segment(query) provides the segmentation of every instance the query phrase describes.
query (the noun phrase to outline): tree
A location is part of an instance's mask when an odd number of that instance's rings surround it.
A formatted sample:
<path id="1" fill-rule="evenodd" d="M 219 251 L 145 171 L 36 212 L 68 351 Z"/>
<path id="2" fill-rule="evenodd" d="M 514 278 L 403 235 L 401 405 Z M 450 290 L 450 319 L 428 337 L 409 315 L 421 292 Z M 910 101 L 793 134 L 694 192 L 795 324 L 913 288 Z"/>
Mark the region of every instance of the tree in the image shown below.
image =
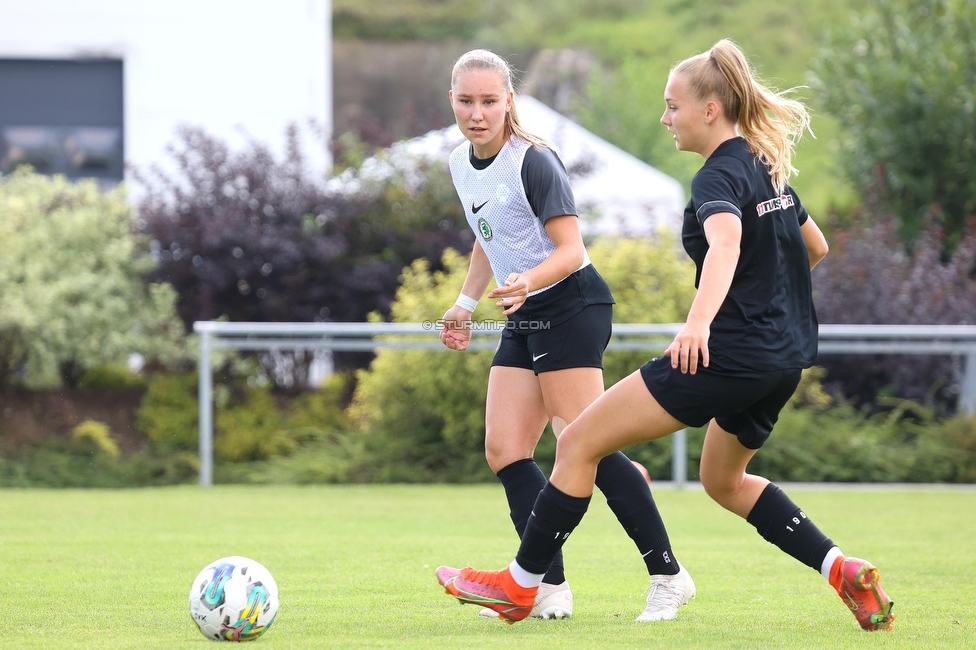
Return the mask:
<path id="1" fill-rule="evenodd" d="M 672 134 L 658 121 L 664 106 L 663 91 L 668 75 L 669 60 L 653 57 L 628 55 L 613 69 L 599 70 L 591 76 L 586 99 L 580 106 L 580 123 L 601 137 L 676 179 L 687 188 L 702 162 L 701 157 L 676 153 Z"/>
<path id="2" fill-rule="evenodd" d="M 103 193 L 92 179 L 72 184 L 62 176 L 47 177 L 23 168 L 0 180 L 0 386 L 18 381 L 31 388 L 75 385 L 86 370 L 111 362 L 125 363 L 129 354 L 137 351 L 150 360 L 172 365 L 182 359 L 183 328 L 175 314 L 175 293 L 169 285 L 144 281 L 153 268 L 147 238 L 139 236 L 122 186 Z"/>
<path id="3" fill-rule="evenodd" d="M 871 0 L 868 8 L 850 27 L 833 31 L 813 64 L 813 84 L 826 110 L 836 116 L 846 129 L 842 149 L 847 167 L 865 193 L 877 192 L 883 202 L 900 218 L 900 233 L 911 242 L 932 220 L 942 226 L 948 250 L 955 246 L 976 217 L 976 78 L 976 12 L 970 0 Z"/>
<path id="4" fill-rule="evenodd" d="M 446 169 L 415 160 L 389 160 L 388 173 L 365 173 L 357 167 L 347 168 L 339 178 L 318 178 L 309 170 L 298 144 L 296 126 L 288 132 L 285 159 L 277 161 L 266 146 L 253 142 L 244 151 L 232 152 L 225 143 L 199 129 L 183 128 L 171 151 L 176 162 L 176 172 L 137 173 L 137 178 L 147 191 L 138 208 L 143 228 L 151 236 L 159 265 L 154 277 L 171 283 L 179 294 L 179 312 L 187 328 L 195 321 L 226 317 L 233 321 L 363 321 L 372 311 L 387 316 L 403 269 L 420 256 L 437 260 L 447 246 L 470 248 L 471 236 Z"/>
<path id="5" fill-rule="evenodd" d="M 970 272 L 976 265 L 976 232 L 966 234 L 949 256 L 945 255 L 940 231 L 933 225 L 918 234 L 912 252 L 907 252 L 897 232 L 897 218 L 878 205 L 870 203 L 846 225 L 832 224 L 831 252 L 813 272 L 813 284 L 818 315 L 821 323 L 894 324 L 973 324 L 976 313 L 976 285 Z M 877 403 L 877 396 L 885 394 L 928 402 L 933 399 L 943 407 L 956 403 L 962 371 L 961 359 L 940 355 L 828 355 L 817 361 L 828 370 L 826 387 L 867 403 Z"/>

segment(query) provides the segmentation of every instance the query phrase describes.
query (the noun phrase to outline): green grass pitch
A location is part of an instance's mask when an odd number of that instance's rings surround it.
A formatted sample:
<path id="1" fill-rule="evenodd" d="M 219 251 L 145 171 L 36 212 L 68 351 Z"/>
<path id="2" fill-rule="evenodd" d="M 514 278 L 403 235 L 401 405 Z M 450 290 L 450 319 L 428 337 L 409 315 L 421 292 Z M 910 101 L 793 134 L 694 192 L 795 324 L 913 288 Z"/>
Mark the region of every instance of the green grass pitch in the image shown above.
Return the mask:
<path id="1" fill-rule="evenodd" d="M 113 491 L 51 490 L 0 490 L 0 648 L 168 649 L 213 647 L 196 629 L 188 614 L 187 599 L 192 578 L 210 561 L 228 555 L 248 555 L 269 567 L 280 588 L 280 609 L 274 627 L 254 644 L 261 648 L 707 648 L 976 648 L 976 491 L 786 488 L 793 498 L 847 553 L 867 558 L 878 565 L 898 618 L 892 633 L 863 633 L 822 577 L 761 540 L 752 527 L 713 504 L 701 490 L 655 491 L 677 555 L 695 577 L 699 594 L 674 622 L 638 624 L 632 620 L 642 609 L 647 577 L 637 553 L 599 495 L 565 549 L 567 570 L 576 598 L 575 618 L 567 621 L 526 621 L 512 626 L 478 617 L 476 606 L 459 606 L 438 587 L 433 570 L 440 564 L 497 568 L 509 563 L 517 548 L 500 485 L 475 486 L 195 487 Z"/>

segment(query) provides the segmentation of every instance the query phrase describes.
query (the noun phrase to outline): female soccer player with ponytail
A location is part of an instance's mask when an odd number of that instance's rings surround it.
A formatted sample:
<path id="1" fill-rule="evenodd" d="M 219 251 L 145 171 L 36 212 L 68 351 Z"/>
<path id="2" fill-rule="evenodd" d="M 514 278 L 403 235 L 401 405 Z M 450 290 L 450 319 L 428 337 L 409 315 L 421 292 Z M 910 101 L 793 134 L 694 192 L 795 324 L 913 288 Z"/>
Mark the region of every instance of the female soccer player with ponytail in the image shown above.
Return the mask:
<path id="1" fill-rule="evenodd" d="M 557 435 L 603 392 L 602 355 L 611 335 L 613 299 L 607 284 L 591 264 L 581 238 L 575 202 L 565 168 L 551 145 L 525 130 L 519 122 L 509 66 L 503 59 L 486 50 L 474 50 L 458 58 L 452 73 L 450 99 L 460 129 L 467 139 L 450 156 L 451 175 L 475 238 L 468 272 L 455 305 L 445 313 L 441 339 L 450 349 L 465 350 L 471 337 L 471 314 L 494 275 L 498 285 L 489 295 L 508 318 L 489 374 L 486 411 L 486 457 L 506 490 L 512 521 L 520 537 L 546 479 L 532 456 L 548 421 Z M 599 459 L 594 469 L 596 486 L 604 493 L 613 512 L 638 547 L 650 575 L 651 593 L 639 621 L 671 620 L 694 593 L 693 579 L 673 559 L 668 536 L 645 479 L 624 454 L 616 452 Z M 544 568 L 523 617 L 561 618 L 572 615 L 573 601 L 558 548 Z M 489 608 L 483 614 L 498 615 Z"/>
<path id="2" fill-rule="evenodd" d="M 746 473 L 748 462 L 767 439 L 779 413 L 796 388 L 803 368 L 811 367 L 817 356 L 818 325 L 811 295 L 811 269 L 828 253 L 825 238 L 787 183 L 794 144 L 808 126 L 810 117 L 803 105 L 761 86 L 737 45 L 723 39 L 707 52 L 679 62 L 672 70 L 665 91 L 666 107 L 661 121 L 673 135 L 678 150 L 699 153 L 706 162 L 692 181 L 692 197 L 685 211 L 682 236 L 685 249 L 697 266 L 697 292 L 685 324 L 666 351 L 602 394 L 560 434 L 551 480 L 539 494 L 515 560 L 505 570 L 492 572 L 438 568 L 438 580 L 462 602 L 487 603 L 511 623 L 525 617 L 548 565 L 587 510 L 597 466 L 603 457 L 629 445 L 662 437 L 682 428 L 708 425 L 701 458 L 700 479 L 709 497 L 755 526 L 761 537 L 823 575 L 854 614 L 862 629 L 891 629 L 893 603 L 880 587 L 877 569 L 866 560 L 845 556 L 788 496 L 767 479 Z"/>

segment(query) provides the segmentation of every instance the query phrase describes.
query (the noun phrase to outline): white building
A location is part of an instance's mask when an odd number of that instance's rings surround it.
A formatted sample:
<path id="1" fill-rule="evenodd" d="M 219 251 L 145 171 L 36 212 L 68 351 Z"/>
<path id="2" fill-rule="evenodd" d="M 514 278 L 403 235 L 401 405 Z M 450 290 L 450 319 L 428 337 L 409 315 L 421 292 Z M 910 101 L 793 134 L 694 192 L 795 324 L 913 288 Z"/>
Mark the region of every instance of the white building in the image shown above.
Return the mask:
<path id="1" fill-rule="evenodd" d="M 331 0 L 167 0 L 163 2 L 141 0 L 0 0 L 0 174 L 26 161 L 45 171 L 117 180 L 126 175 L 125 165 L 167 164 L 166 146 L 174 141 L 177 125 L 195 125 L 232 144 L 254 138 L 280 153 L 288 123 L 318 124 L 320 136 L 305 128 L 303 146 L 315 165 L 324 168 L 329 162 L 326 141 L 332 126 Z"/>
<path id="2" fill-rule="evenodd" d="M 686 202 L 683 186 L 676 180 L 602 139 L 530 96 L 522 95 L 516 99 L 520 119 L 527 130 L 547 139 L 559 148 L 562 161 L 569 171 L 578 208 L 581 213 L 581 231 L 588 236 L 615 234 L 630 236 L 655 235 L 663 226 L 675 234 L 680 233 L 683 210 Z M 400 145 L 407 153 L 434 158 L 446 163 L 449 153 L 465 139 L 459 128 L 455 125 L 434 131 Z"/>

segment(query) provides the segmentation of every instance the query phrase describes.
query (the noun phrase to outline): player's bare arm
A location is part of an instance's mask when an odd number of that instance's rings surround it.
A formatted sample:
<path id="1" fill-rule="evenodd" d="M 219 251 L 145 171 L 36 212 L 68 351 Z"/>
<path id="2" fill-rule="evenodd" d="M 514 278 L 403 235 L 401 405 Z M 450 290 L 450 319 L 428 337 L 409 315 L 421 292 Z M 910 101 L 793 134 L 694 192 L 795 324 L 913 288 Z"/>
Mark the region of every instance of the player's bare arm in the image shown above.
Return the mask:
<path id="1" fill-rule="evenodd" d="M 443 328 L 440 333 L 440 339 L 444 345 L 451 349 L 461 351 L 466 349 L 470 341 L 471 333 L 469 325 L 473 313 L 460 305 L 456 304 L 445 312 L 443 319 Z M 472 251 L 467 274 L 460 293 L 477 299 L 482 296 L 492 277 L 492 272 L 488 259 L 478 241 L 475 241 Z"/>
<path id="2" fill-rule="evenodd" d="M 704 367 L 709 365 L 708 341 L 710 324 L 727 296 L 739 257 L 739 248 L 742 232 L 741 221 L 737 215 L 726 211 L 708 216 L 703 226 L 709 246 L 703 265 L 699 287 L 685 324 L 664 353 L 672 357 L 672 366 L 693 374 L 697 372 L 699 353 Z"/>
<path id="3" fill-rule="evenodd" d="M 812 217 L 808 217 L 804 223 L 800 228 L 801 234 L 804 240 L 808 253 L 811 271 L 827 254 L 829 249 L 826 239 Z"/>

